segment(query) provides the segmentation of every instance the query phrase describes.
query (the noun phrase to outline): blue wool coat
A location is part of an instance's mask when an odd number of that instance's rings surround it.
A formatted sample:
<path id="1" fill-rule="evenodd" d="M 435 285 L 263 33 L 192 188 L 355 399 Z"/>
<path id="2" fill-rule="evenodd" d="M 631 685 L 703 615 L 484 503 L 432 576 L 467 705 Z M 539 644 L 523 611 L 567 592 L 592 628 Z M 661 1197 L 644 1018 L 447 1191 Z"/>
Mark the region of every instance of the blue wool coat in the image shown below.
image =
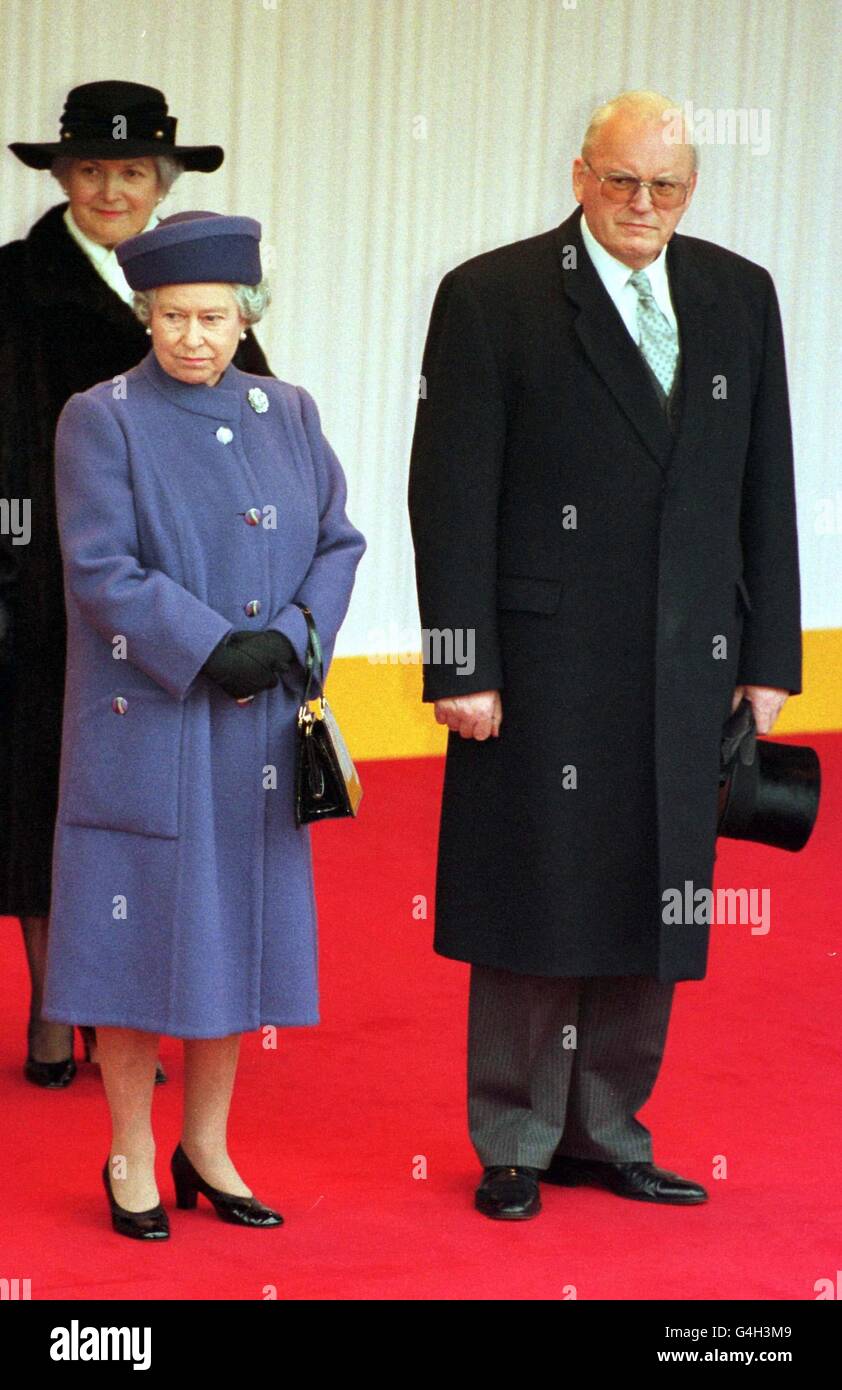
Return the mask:
<path id="1" fill-rule="evenodd" d="M 293 809 L 295 727 L 307 642 L 306 622 L 293 599 L 312 608 L 329 663 L 366 543 L 345 513 L 346 485 L 339 462 L 322 434 L 316 404 L 304 389 L 229 367 L 215 388 L 182 383 L 165 373 L 152 352 L 119 383 L 106 382 L 70 399 L 60 417 L 56 440 L 56 494 L 68 622 L 67 668 L 44 1018 L 57 1021 L 130 1027 L 188 1038 L 217 1037 L 266 1025 L 306 1025 L 318 1022 L 317 933 L 308 829 L 295 827 Z M 199 670 L 217 643 L 230 631 L 274 628 L 290 638 L 298 659 L 279 685 L 240 706 Z M 268 409 L 258 413 L 247 398 L 255 387 L 268 397 Z"/>

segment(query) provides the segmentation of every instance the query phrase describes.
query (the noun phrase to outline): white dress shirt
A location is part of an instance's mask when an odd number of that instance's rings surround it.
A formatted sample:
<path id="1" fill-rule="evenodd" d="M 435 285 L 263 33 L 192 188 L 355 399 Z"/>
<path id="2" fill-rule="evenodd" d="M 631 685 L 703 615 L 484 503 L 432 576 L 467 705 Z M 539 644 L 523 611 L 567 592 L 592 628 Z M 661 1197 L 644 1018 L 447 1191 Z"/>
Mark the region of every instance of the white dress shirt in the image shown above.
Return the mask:
<path id="1" fill-rule="evenodd" d="M 638 298 L 636 290 L 629 282 L 633 269 L 612 256 L 597 240 L 588 225 L 583 211 L 580 223 L 583 241 L 595 268 L 634 341 L 639 345 L 639 332 L 637 316 Z M 666 244 L 656 259 L 645 268 L 655 301 L 674 329 L 678 332 L 677 320 L 670 296 L 666 265 Z"/>
<path id="2" fill-rule="evenodd" d="M 102 278 L 123 301 L 131 306 L 134 292 L 129 285 L 116 256 L 115 251 L 93 241 L 79 228 L 68 205 L 64 213 L 64 222 L 70 234 L 83 251 Z M 142 232 L 148 231 L 157 225 L 159 218 L 154 211 Z"/>

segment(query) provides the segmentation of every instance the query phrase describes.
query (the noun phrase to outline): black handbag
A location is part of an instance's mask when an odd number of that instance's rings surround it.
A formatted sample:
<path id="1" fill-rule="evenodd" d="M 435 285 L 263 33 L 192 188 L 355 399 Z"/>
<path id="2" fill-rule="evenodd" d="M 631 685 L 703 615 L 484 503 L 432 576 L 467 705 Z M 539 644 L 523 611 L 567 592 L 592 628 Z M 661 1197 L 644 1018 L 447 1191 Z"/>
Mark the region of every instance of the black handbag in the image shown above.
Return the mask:
<path id="1" fill-rule="evenodd" d="M 309 709 L 315 677 L 322 693 L 324 675 L 322 649 L 312 612 L 306 605 L 297 604 L 304 615 L 308 628 L 308 643 L 304 692 L 298 713 L 295 788 L 295 815 L 298 826 L 320 820 L 356 816 L 363 792 L 359 777 L 337 723 L 323 693 L 318 695 L 319 711 L 316 715 Z"/>

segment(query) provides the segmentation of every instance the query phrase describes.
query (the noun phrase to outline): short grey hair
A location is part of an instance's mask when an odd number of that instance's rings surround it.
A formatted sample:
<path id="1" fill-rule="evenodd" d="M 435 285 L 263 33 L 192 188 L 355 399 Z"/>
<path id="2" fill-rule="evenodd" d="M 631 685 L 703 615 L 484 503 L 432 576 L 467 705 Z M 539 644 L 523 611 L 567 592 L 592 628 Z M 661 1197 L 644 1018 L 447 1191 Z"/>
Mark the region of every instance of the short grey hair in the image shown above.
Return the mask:
<path id="1" fill-rule="evenodd" d="M 159 189 L 162 197 L 168 194 L 177 178 L 185 170 L 182 162 L 176 157 L 169 155 L 154 155 L 148 157 L 152 158 L 156 169 Z M 66 155 L 59 155 L 54 158 L 50 167 L 50 173 L 64 188 L 64 182 L 74 163 L 89 162 L 81 157 Z"/>
<path id="2" fill-rule="evenodd" d="M 257 323 L 263 316 L 271 301 L 271 291 L 267 281 L 263 279 L 256 285 L 230 284 L 239 311 L 244 321 L 250 325 Z M 137 318 L 145 325 L 150 322 L 155 293 L 154 289 L 135 291 L 133 298 L 133 309 Z"/>
<path id="3" fill-rule="evenodd" d="M 650 90 L 625 91 L 597 108 L 592 114 L 582 143 L 581 156 L 584 160 L 589 161 L 601 127 L 620 110 L 629 110 L 639 115 L 658 120 L 668 108 L 680 118 L 682 114 L 681 109 L 675 101 L 660 93 Z M 687 139 L 686 144 L 690 152 L 692 163 L 692 173 L 697 173 L 699 166 L 699 156 L 697 147 Z"/>

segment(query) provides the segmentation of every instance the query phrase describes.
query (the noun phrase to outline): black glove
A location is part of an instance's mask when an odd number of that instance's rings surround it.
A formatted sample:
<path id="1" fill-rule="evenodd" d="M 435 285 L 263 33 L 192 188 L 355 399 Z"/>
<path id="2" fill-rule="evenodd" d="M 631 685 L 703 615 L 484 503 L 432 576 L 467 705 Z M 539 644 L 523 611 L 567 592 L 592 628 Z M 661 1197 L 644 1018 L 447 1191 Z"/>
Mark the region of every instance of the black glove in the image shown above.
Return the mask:
<path id="1" fill-rule="evenodd" d="M 257 660 L 262 662 L 275 671 L 279 675 L 288 670 L 296 658 L 295 650 L 290 640 L 282 633 L 273 629 L 266 629 L 254 632 L 238 631 L 230 635 L 230 641 L 235 642 L 238 648 L 244 649 Z"/>
<path id="2" fill-rule="evenodd" d="M 201 669 L 211 679 L 233 698 L 240 699 L 255 695 L 278 684 L 280 674 L 288 669 L 295 659 L 295 651 L 289 639 L 275 630 L 268 629 L 257 632 L 234 631 L 220 642 Z"/>

